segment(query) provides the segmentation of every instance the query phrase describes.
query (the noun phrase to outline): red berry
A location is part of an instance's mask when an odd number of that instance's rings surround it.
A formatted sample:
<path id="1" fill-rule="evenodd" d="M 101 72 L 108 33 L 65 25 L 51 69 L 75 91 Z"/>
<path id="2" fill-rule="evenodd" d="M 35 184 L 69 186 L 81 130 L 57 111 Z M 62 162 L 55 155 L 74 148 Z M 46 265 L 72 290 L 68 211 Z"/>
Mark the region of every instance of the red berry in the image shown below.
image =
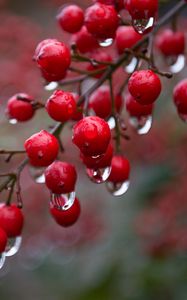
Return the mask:
<path id="1" fill-rule="evenodd" d="M 78 122 L 74 127 L 73 130 L 73 135 L 72 139 L 74 144 L 78 147 L 83 154 L 89 156 L 95 156 L 100 155 L 106 152 L 108 146 L 111 138 L 111 134 L 110 129 L 107 123 L 102 119 L 98 117 L 93 116 L 91 117 L 86 117 Z"/>
<path id="2" fill-rule="evenodd" d="M 89 102 L 89 108 L 93 110 L 97 116 L 101 117 L 102 118 L 107 118 L 111 116 L 112 112 L 112 102 L 111 97 L 110 90 L 109 86 L 101 86 L 101 87 L 94 91 L 90 97 Z M 115 106 L 116 112 L 118 112 L 119 113 L 122 107 L 122 105 L 123 101 L 121 96 L 119 95 L 115 95 Z"/>
<path id="3" fill-rule="evenodd" d="M 0 207 L 0 226 L 6 233 L 9 238 L 11 238 L 19 236 L 21 234 L 24 222 L 24 218 L 21 209 L 19 209 L 16 205 L 12 204 L 11 205 L 1 204 Z"/>
<path id="4" fill-rule="evenodd" d="M 124 9 L 124 0 L 96 0 L 93 2 L 97 2 L 107 5 L 113 5 L 117 11 Z"/>
<path id="5" fill-rule="evenodd" d="M 59 81 L 59 77 L 58 73 L 57 75 L 50 74 L 41 69 L 40 72 L 41 70 L 41 74 L 44 79 L 48 82 L 54 82 Z M 61 79 L 65 78 L 67 74 L 66 70 L 63 75 L 62 73 L 61 75 Z"/>
<path id="6" fill-rule="evenodd" d="M 59 161 L 54 161 L 45 171 L 45 182 L 47 186 L 53 193 L 58 194 L 66 194 L 71 192 L 74 191 L 77 178 L 77 174 L 74 166 L 68 163 Z"/>
<path id="7" fill-rule="evenodd" d="M 92 54 L 90 57 L 94 62 L 94 60 L 105 63 L 110 63 L 112 62 L 112 58 L 111 55 L 103 51 L 97 51 L 93 53 Z M 104 71 L 97 74 L 93 75 L 93 77 L 98 78 L 100 78 L 106 70 L 107 66 L 106 64 L 102 64 L 92 63 L 93 64 L 89 64 L 87 68 L 88 71 L 92 72 L 93 71 L 102 70 Z"/>
<path id="8" fill-rule="evenodd" d="M 50 212 L 55 221 L 60 225 L 64 227 L 67 227 L 73 225 L 78 219 L 80 215 L 81 209 L 79 200 L 76 197 L 75 200 L 73 204 L 69 209 L 65 210 L 60 210 L 58 209 L 53 206 L 50 207 Z"/>
<path id="9" fill-rule="evenodd" d="M 177 56 L 184 53 L 185 49 L 185 37 L 183 32 L 177 31 L 175 32 L 170 29 L 165 29 L 157 35 L 156 41 L 156 45 L 158 49 L 162 52 L 163 55 L 168 56 Z"/>
<path id="10" fill-rule="evenodd" d="M 81 28 L 83 24 L 84 20 L 84 15 L 83 11 L 79 6 L 75 5 L 67 5 L 67 6 L 63 8 L 57 16 L 57 19 L 62 29 L 70 33 L 74 33 L 79 31 Z"/>
<path id="11" fill-rule="evenodd" d="M 11 119 L 15 119 L 18 121 L 26 121 L 32 118 L 35 112 L 35 111 L 32 104 L 33 99 L 29 95 L 22 93 L 12 96 L 8 101 L 7 106 L 7 113 L 9 118 Z"/>
<path id="12" fill-rule="evenodd" d="M 56 39 L 46 39 L 42 41 L 37 45 L 37 46 L 35 50 L 34 57 L 33 55 L 33 60 L 36 60 L 42 48 L 43 47 L 47 45 L 52 43 L 52 44 L 57 42 L 58 44 L 58 40 Z"/>
<path id="13" fill-rule="evenodd" d="M 181 81 L 175 86 L 173 94 L 174 100 L 174 102 L 177 108 L 179 113 L 182 114 L 187 114 L 187 79 L 185 79 Z"/>
<path id="14" fill-rule="evenodd" d="M 43 45 L 40 43 L 41 46 L 36 48 L 36 52 L 35 55 L 38 66 L 43 70 L 41 71 L 45 74 L 49 74 L 49 76 L 55 77 L 57 81 L 63 79 L 65 73 L 69 67 L 71 62 L 71 58 L 70 51 L 66 45 L 65 44 L 55 40 L 51 40 L 53 41 L 46 43 L 48 42 L 43 41 Z M 37 50 L 39 47 L 39 51 Z"/>
<path id="15" fill-rule="evenodd" d="M 113 38 L 115 37 L 115 33 L 118 26 L 118 21 L 119 21 L 117 13 L 113 7 L 114 6 L 110 6 L 103 4 L 97 3 L 87 8 L 85 12 L 85 25 L 90 33 L 98 39 L 100 40 L 104 40 L 109 38 Z"/>
<path id="16" fill-rule="evenodd" d="M 90 52 L 94 50 L 99 47 L 99 44 L 97 40 L 94 36 L 90 34 L 85 26 L 83 26 L 80 31 L 73 35 L 72 38 L 72 44 L 75 44 L 77 49 L 80 51 L 78 52 L 85 53 Z"/>
<path id="17" fill-rule="evenodd" d="M 130 116 L 139 118 L 139 117 L 152 115 L 153 108 L 153 104 L 146 105 L 142 105 L 137 102 L 132 96 L 133 95 L 127 94 L 125 100 L 126 110 L 127 110 Z"/>
<path id="18" fill-rule="evenodd" d="M 5 231 L 0 227 L 0 254 L 4 252 L 7 244 L 7 235 Z"/>
<path id="19" fill-rule="evenodd" d="M 72 94 L 69 92 L 64 91 L 60 90 L 56 90 L 47 101 L 46 104 L 46 109 L 51 118 L 52 118 L 55 120 L 60 122 L 64 122 L 68 120 L 72 117 L 76 110 L 76 103 L 74 98 Z"/>
<path id="20" fill-rule="evenodd" d="M 71 118 L 73 121 L 78 121 L 82 119 L 83 117 L 83 112 L 82 114 L 83 108 L 83 104 L 82 104 L 78 107 L 76 107 L 76 111 L 74 113 Z M 80 97 L 78 94 L 74 93 L 71 94 L 73 95 L 76 105 Z"/>
<path id="21" fill-rule="evenodd" d="M 112 169 L 111 170 L 110 177 L 109 175 L 108 181 L 115 183 L 122 183 L 129 179 L 130 169 L 130 165 L 128 160 L 124 157 L 120 155 L 115 155 L 117 156 L 113 156 L 111 166 Z"/>
<path id="22" fill-rule="evenodd" d="M 129 91 L 138 103 L 145 105 L 151 104 L 157 99 L 160 94 L 161 90 L 161 82 L 157 74 L 150 70 L 141 70 L 139 71 L 135 71 L 130 78 L 128 83 L 128 87 Z"/>
<path id="23" fill-rule="evenodd" d="M 106 151 L 103 155 L 96 157 L 85 156 L 83 153 L 80 153 L 80 156 L 83 162 L 88 168 L 93 169 L 105 168 L 109 166 L 110 166 L 113 155 L 113 147 L 111 143 L 110 143 Z"/>
<path id="24" fill-rule="evenodd" d="M 116 46 L 119 54 L 122 54 L 126 48 L 130 48 L 134 46 L 141 38 L 142 36 L 136 32 L 132 26 L 119 26 L 116 32 Z"/>
<path id="25" fill-rule="evenodd" d="M 157 15 L 158 9 L 158 0 L 126 0 L 126 8 L 129 12 L 133 19 L 147 19 L 151 17 L 155 17 Z"/>
<path id="26" fill-rule="evenodd" d="M 58 141 L 55 136 L 44 130 L 41 131 L 33 135 L 25 141 L 25 142 L 24 146 L 30 161 L 31 165 L 41 167 L 47 166 L 51 164 L 56 158 L 58 154 L 59 146 Z"/>

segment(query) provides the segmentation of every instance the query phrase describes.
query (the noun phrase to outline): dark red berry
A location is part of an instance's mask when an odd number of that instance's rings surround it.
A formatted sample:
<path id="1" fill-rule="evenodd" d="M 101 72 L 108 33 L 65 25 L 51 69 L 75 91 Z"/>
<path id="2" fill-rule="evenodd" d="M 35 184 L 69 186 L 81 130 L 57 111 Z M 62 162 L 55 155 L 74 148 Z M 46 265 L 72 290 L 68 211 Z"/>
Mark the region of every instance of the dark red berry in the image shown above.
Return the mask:
<path id="1" fill-rule="evenodd" d="M 120 155 L 115 155 L 117 156 L 113 156 L 111 166 L 112 169 L 111 170 L 110 177 L 109 175 L 108 181 L 115 183 L 122 183 L 128 180 L 129 179 L 130 169 L 130 165 L 128 160 L 124 157 Z"/>
<path id="2" fill-rule="evenodd" d="M 82 9 L 79 6 L 75 5 L 68 5 L 64 7 L 57 16 L 57 19 L 62 29 L 70 33 L 74 33 L 79 31 L 81 28 L 83 24 L 84 20 L 84 13 Z"/>
<path id="3" fill-rule="evenodd" d="M 33 55 L 33 60 L 36 60 L 42 48 L 43 47 L 47 45 L 52 43 L 52 44 L 57 42 L 58 44 L 58 40 L 56 39 L 46 39 L 42 41 L 37 45 L 37 46 L 35 50 L 34 57 Z"/>
<path id="4" fill-rule="evenodd" d="M 57 140 L 55 136 L 44 130 L 41 131 L 33 135 L 25 141 L 25 142 L 24 146 L 30 161 L 31 165 L 41 167 L 47 166 L 51 164 L 56 158 L 58 154 L 59 146 L 58 140 Z"/>
<path id="5" fill-rule="evenodd" d="M 59 81 L 59 77 L 58 73 L 57 75 L 50 74 L 46 72 L 42 69 L 40 69 L 42 77 L 48 82 L 55 82 Z M 65 71 L 63 75 L 61 72 L 61 79 L 65 78 L 67 74 L 67 71 Z"/>
<path id="6" fill-rule="evenodd" d="M 106 5 L 113 5 L 117 11 L 124 9 L 124 0 L 94 0 L 94 2 L 98 2 Z"/>
<path id="7" fill-rule="evenodd" d="M 185 49 L 185 37 L 183 32 L 177 31 L 173 31 L 170 29 L 165 29 L 157 35 L 156 41 L 156 45 L 163 55 L 168 56 L 177 56 L 184 53 Z"/>
<path id="8" fill-rule="evenodd" d="M 181 81 L 175 86 L 173 94 L 174 100 L 174 102 L 177 108 L 179 113 L 182 114 L 187 114 L 187 79 L 185 79 Z"/>
<path id="9" fill-rule="evenodd" d="M 147 19 L 151 17 L 155 17 L 157 15 L 158 9 L 158 0 L 126 0 L 126 8 L 129 12 L 133 19 Z"/>
<path id="10" fill-rule="evenodd" d="M 112 63 L 112 59 L 111 55 L 103 51 L 96 51 L 90 55 L 90 57 L 93 61 L 93 63 L 90 63 L 87 68 L 88 71 L 92 72 L 96 71 L 100 71 L 103 70 L 103 71 L 98 73 L 98 74 L 93 75 L 93 77 L 98 78 L 100 78 L 103 74 L 108 66 L 108 65 L 104 63 Z M 94 60 L 99 62 L 103 62 L 103 65 L 102 63 L 98 63 L 94 62 Z"/>
<path id="11" fill-rule="evenodd" d="M 95 156 L 100 155 L 105 153 L 109 144 L 111 138 L 111 134 L 109 126 L 104 120 L 98 117 L 94 116 L 90 117 L 86 117 L 78 122 L 74 127 L 73 130 L 73 135 L 72 139 L 74 144 L 78 147 L 83 154 L 89 156 Z"/>
<path id="12" fill-rule="evenodd" d="M 146 105 L 142 105 L 137 102 L 133 97 L 132 95 L 128 94 L 127 96 L 126 94 L 125 101 L 126 109 L 130 116 L 139 118 L 139 117 L 152 115 L 153 108 L 153 104 Z"/>
<path id="13" fill-rule="evenodd" d="M 9 238 L 11 238 L 16 237 L 21 235 L 22 230 L 24 222 L 24 217 L 21 210 L 16 205 L 12 204 L 11 205 L 1 204 L 0 207 L 0 228 L 2 228 L 6 233 Z"/>
<path id="14" fill-rule="evenodd" d="M 8 241 L 7 236 L 7 235 L 5 231 L 0 227 L 0 254 L 4 252 L 7 244 L 7 239 Z"/>
<path id="15" fill-rule="evenodd" d="M 91 34 L 90 34 L 85 26 L 83 26 L 80 31 L 73 35 L 72 38 L 72 44 L 75 44 L 78 51 L 82 53 L 85 53 L 90 52 L 98 48 L 99 46 L 99 44 L 96 38 Z"/>
<path id="16" fill-rule="evenodd" d="M 53 193 L 58 194 L 66 194 L 71 192 L 74 191 L 77 178 L 77 174 L 74 166 L 66 162 L 56 161 L 55 160 L 45 171 L 45 182 L 47 186 Z"/>
<path id="17" fill-rule="evenodd" d="M 125 49 L 133 47 L 142 37 L 141 35 L 136 32 L 132 26 L 119 26 L 116 32 L 116 37 L 115 42 L 116 40 L 116 46 L 119 54 L 121 54 L 123 53 Z"/>

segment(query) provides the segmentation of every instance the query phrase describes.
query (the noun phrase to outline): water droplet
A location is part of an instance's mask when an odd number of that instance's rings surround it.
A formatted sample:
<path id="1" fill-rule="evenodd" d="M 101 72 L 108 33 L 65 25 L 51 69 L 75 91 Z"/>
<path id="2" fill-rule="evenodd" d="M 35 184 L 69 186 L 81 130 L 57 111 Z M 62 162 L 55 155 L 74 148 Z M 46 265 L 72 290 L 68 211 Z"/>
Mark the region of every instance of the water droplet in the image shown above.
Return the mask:
<path id="1" fill-rule="evenodd" d="M 52 194 L 51 197 L 50 202 L 52 206 L 60 210 L 68 210 L 73 204 L 75 200 L 75 191 L 72 192 L 68 194 Z"/>
<path id="2" fill-rule="evenodd" d="M 6 258 L 5 253 L 1 253 L 0 256 L 0 268 L 1 270 L 4 265 Z"/>
<path id="3" fill-rule="evenodd" d="M 110 130 L 114 129 L 116 124 L 115 122 L 115 118 L 114 117 L 110 117 L 107 122 L 109 126 Z"/>
<path id="4" fill-rule="evenodd" d="M 152 116 L 143 116 L 139 118 L 133 117 L 130 118 L 130 124 L 136 129 L 138 134 L 141 135 L 146 134 L 150 131 L 152 124 L 152 120 L 153 122 Z"/>
<path id="5" fill-rule="evenodd" d="M 170 59 L 170 62 L 168 61 L 169 66 L 170 64 L 169 71 L 175 74 L 180 72 L 185 67 L 186 59 L 185 61 L 185 56 L 183 55 L 179 55 L 179 56 L 172 60 L 172 63 Z"/>
<path id="6" fill-rule="evenodd" d="M 5 256 L 8 257 L 12 256 L 16 254 L 20 248 L 22 240 L 22 237 L 20 236 L 15 237 L 17 238 L 12 238 L 8 240 L 8 244 L 5 251 Z"/>
<path id="7" fill-rule="evenodd" d="M 47 91 L 51 91 L 55 90 L 58 86 L 58 82 L 52 82 L 48 83 L 47 85 L 45 85 L 44 89 Z"/>
<path id="8" fill-rule="evenodd" d="M 41 184 L 45 183 L 45 177 L 44 172 L 45 168 L 35 168 L 31 166 L 30 165 L 29 170 L 30 174 L 32 178 L 33 178 L 36 183 Z"/>
<path id="9" fill-rule="evenodd" d="M 128 180 L 122 183 L 119 183 L 107 182 L 106 185 L 109 192 L 114 196 L 120 196 L 126 193 L 129 187 L 130 183 L 130 181 Z"/>
<path id="10" fill-rule="evenodd" d="M 86 171 L 86 172 L 88 176 L 91 180 L 92 181 L 95 183 L 99 184 L 105 182 L 108 178 L 110 174 L 111 170 L 111 167 L 106 167 L 108 168 L 102 168 L 95 170 L 96 169 L 91 169 L 87 168 Z"/>
<path id="11" fill-rule="evenodd" d="M 129 74 L 133 73 L 137 65 L 138 61 L 139 60 L 135 57 L 133 57 L 129 64 L 127 66 L 126 65 L 124 69 L 126 73 L 127 72 Z"/>
<path id="12" fill-rule="evenodd" d="M 17 119 L 12 118 L 12 120 L 10 117 L 9 122 L 10 124 L 14 125 L 18 123 Z"/>
<path id="13" fill-rule="evenodd" d="M 113 39 L 112 38 L 108 38 L 104 40 L 101 40 L 99 41 L 99 45 L 102 47 L 107 47 L 112 45 L 113 41 Z"/>
<path id="14" fill-rule="evenodd" d="M 136 31 L 140 34 L 144 34 L 149 32 L 151 31 L 153 27 L 155 22 L 155 18 L 153 17 L 152 17 L 148 19 L 134 19 L 133 22 L 133 26 Z"/>

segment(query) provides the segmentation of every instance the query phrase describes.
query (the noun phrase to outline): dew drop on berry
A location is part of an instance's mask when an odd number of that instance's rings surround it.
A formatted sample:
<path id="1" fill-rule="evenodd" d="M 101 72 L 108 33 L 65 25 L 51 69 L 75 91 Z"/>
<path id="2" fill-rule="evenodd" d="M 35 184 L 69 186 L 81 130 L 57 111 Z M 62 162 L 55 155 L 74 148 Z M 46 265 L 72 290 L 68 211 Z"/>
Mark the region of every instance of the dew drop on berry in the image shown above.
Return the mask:
<path id="1" fill-rule="evenodd" d="M 60 210 L 68 210 L 74 204 L 75 198 L 75 191 L 72 192 L 67 194 L 51 194 L 50 205 L 51 205 L 56 208 Z"/>
<path id="2" fill-rule="evenodd" d="M 155 22 L 155 18 L 153 17 L 148 18 L 150 19 L 133 19 L 133 26 L 137 33 L 138 32 L 140 34 L 144 34 L 152 30 L 153 27 Z"/>
<path id="3" fill-rule="evenodd" d="M 58 86 L 58 82 L 51 82 L 47 84 L 46 84 L 44 88 L 46 91 L 51 91 L 55 90 Z"/>
<path id="4" fill-rule="evenodd" d="M 86 172 L 91 181 L 98 184 L 105 182 L 107 180 L 109 176 L 111 171 L 111 167 L 106 167 L 108 168 L 100 168 L 96 170 L 97 169 L 92 169 L 88 168 L 87 167 Z"/>
<path id="5" fill-rule="evenodd" d="M 10 124 L 15 125 L 18 123 L 17 119 L 13 118 L 10 118 L 9 121 Z"/>
<path id="6" fill-rule="evenodd" d="M 116 124 L 115 121 L 114 117 L 110 117 L 107 122 L 109 126 L 110 130 L 114 129 Z"/>
<path id="7" fill-rule="evenodd" d="M 1 270 L 4 265 L 6 258 L 6 257 L 5 253 L 1 253 L 0 256 L 0 268 Z"/>
<path id="8" fill-rule="evenodd" d="M 183 70 L 184 66 L 185 68 L 186 61 L 185 56 L 181 54 L 182 55 L 177 56 L 179 57 L 172 58 L 174 59 L 168 58 L 167 60 L 169 67 L 169 71 L 174 74 L 178 73 Z"/>
<path id="9" fill-rule="evenodd" d="M 130 181 L 128 180 L 124 181 L 126 182 L 120 183 L 106 182 L 106 186 L 108 191 L 114 196 L 121 196 L 126 193 L 129 187 L 130 183 Z"/>
<path id="10" fill-rule="evenodd" d="M 150 130 L 152 126 L 152 122 L 153 120 L 152 116 L 143 116 L 138 118 L 136 117 L 131 117 L 130 119 L 130 123 L 136 130 L 139 135 L 143 135 L 148 133 Z"/>
<path id="11" fill-rule="evenodd" d="M 133 57 L 129 63 L 129 64 L 125 66 L 124 71 L 129 74 L 133 73 L 135 71 L 138 61 L 139 60 L 135 57 Z"/>
<path id="12" fill-rule="evenodd" d="M 8 243 L 5 250 L 5 256 L 8 257 L 15 255 L 19 250 L 22 242 L 22 237 L 20 236 L 18 236 L 14 238 L 9 238 L 8 241 Z"/>
<path id="13" fill-rule="evenodd" d="M 45 177 L 44 172 L 45 168 L 37 168 L 30 166 L 29 168 L 29 172 L 31 176 L 36 183 L 41 184 L 45 183 Z"/>
<path id="14" fill-rule="evenodd" d="M 102 47 L 108 47 L 112 45 L 113 43 L 113 39 L 112 38 L 108 38 L 104 40 L 101 40 L 99 41 L 99 45 Z"/>

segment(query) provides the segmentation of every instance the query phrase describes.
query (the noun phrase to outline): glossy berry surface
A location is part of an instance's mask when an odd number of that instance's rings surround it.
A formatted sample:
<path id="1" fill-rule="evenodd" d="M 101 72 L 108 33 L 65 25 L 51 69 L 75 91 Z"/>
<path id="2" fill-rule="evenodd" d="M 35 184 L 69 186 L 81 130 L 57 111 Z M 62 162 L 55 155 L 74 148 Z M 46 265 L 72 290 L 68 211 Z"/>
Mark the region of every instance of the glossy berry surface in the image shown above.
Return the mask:
<path id="1" fill-rule="evenodd" d="M 51 118 L 52 118 L 57 121 L 62 122 L 64 122 L 70 119 L 76 111 L 76 104 L 75 100 L 73 96 L 70 92 L 68 92 L 60 90 L 56 90 L 47 101 L 46 104 L 46 109 Z"/>
<path id="2" fill-rule="evenodd" d="M 132 95 L 128 94 L 125 98 L 125 103 L 126 109 L 130 116 L 139 118 L 139 117 L 152 115 L 153 109 L 153 104 L 146 105 L 142 105 L 137 102 L 133 97 Z"/>
<path id="3" fill-rule="evenodd" d="M 133 19 L 147 19 L 151 17 L 155 17 L 157 15 L 158 9 L 158 0 L 126 0 L 126 1 L 125 5 L 130 14 Z"/>
<path id="4" fill-rule="evenodd" d="M 9 238 L 11 238 L 16 237 L 21 235 L 22 230 L 24 222 L 24 218 L 22 212 L 16 205 L 12 204 L 8 206 L 5 204 L 1 204 L 0 207 L 0 228 L 2 228 L 6 233 Z"/>
<path id="5" fill-rule="evenodd" d="M 16 119 L 16 120 L 21 122 L 30 120 L 33 116 L 35 112 L 35 111 L 32 104 L 33 100 L 34 99 L 30 96 L 26 94 L 22 93 L 15 95 L 8 100 L 6 113 L 10 119 Z"/>
<path id="6" fill-rule="evenodd" d="M 59 146 L 58 141 L 55 136 L 44 130 L 41 131 L 33 135 L 29 138 L 26 140 L 24 145 L 31 165 L 41 167 L 47 166 L 51 164 L 56 158 L 58 154 Z"/>
<path id="7" fill-rule="evenodd" d="M 130 165 L 128 160 L 123 156 L 119 155 L 115 155 L 114 157 L 113 155 L 111 166 L 112 167 L 110 175 L 108 179 L 108 181 L 115 183 L 122 183 L 129 179 L 130 171 Z"/>
<path id="8" fill-rule="evenodd" d="M 89 102 L 89 108 L 93 110 L 97 116 L 98 116 L 105 119 L 106 118 L 110 117 L 112 112 L 112 101 L 111 97 L 110 90 L 109 86 L 104 85 L 106 86 L 101 86 L 101 87 L 94 91 L 90 97 Z M 122 97 L 119 95 L 115 95 L 115 99 L 114 97 L 115 102 L 115 106 L 116 112 L 118 112 L 119 113 L 122 107 L 123 101 Z"/>
<path id="9" fill-rule="evenodd" d="M 187 79 L 185 79 L 181 81 L 175 86 L 173 94 L 174 100 L 174 102 L 177 108 L 179 113 L 183 114 L 187 114 Z"/>
<path id="10" fill-rule="evenodd" d="M 52 41 L 48 43 L 44 43 L 44 40 L 43 43 L 45 45 L 40 44 L 39 51 L 38 50 L 37 51 L 38 47 L 36 49 L 35 58 L 39 66 L 45 74 L 49 74 L 49 76 L 51 76 L 55 77 L 57 81 L 63 79 L 65 73 L 69 67 L 71 62 L 70 50 L 69 49 L 64 43 L 54 40 L 52 40 Z"/>
<path id="11" fill-rule="evenodd" d="M 64 227 L 68 227 L 74 224 L 78 219 L 80 215 L 81 209 L 79 200 L 76 197 L 75 200 L 73 204 L 69 209 L 65 210 L 60 210 L 53 206 L 50 207 L 50 213 L 52 217 L 53 217 L 57 224 L 58 224 Z"/>
<path id="12" fill-rule="evenodd" d="M 4 252 L 7 244 L 7 235 L 5 231 L 0 227 L 0 255 Z"/>
<path id="13" fill-rule="evenodd" d="M 184 33 L 179 31 L 175 31 L 175 32 L 170 29 L 165 29 L 157 35 L 156 41 L 156 45 L 163 55 L 168 56 L 177 56 L 184 53 L 185 49 L 185 38 Z"/>
<path id="14" fill-rule="evenodd" d="M 99 79 L 103 74 L 105 71 L 107 67 L 107 64 L 104 63 L 112 63 L 112 56 L 104 51 L 96 51 L 90 55 L 90 57 L 93 61 L 95 60 L 101 63 L 93 63 L 88 65 L 87 70 L 91 72 L 98 71 L 103 71 L 96 74 L 92 76 Z M 103 65 L 102 63 L 100 62 L 103 62 Z"/>
<path id="15" fill-rule="evenodd" d="M 72 44 L 75 44 L 78 51 L 82 53 L 85 53 L 90 52 L 98 48 L 99 46 L 99 44 L 97 40 L 92 34 L 88 32 L 87 28 L 84 26 L 83 26 L 80 31 L 75 34 L 73 34 L 72 39 Z"/>
<path id="16" fill-rule="evenodd" d="M 118 16 L 113 6 L 104 5 L 104 4 L 97 3 L 87 8 L 85 12 L 85 25 L 90 33 L 98 39 L 100 40 L 104 40 L 108 38 L 113 38 L 115 37 L 115 33 L 118 26 Z"/>
<path id="17" fill-rule="evenodd" d="M 58 194 L 65 194 L 74 191 L 77 178 L 77 174 L 74 166 L 68 163 L 59 161 L 54 161 L 45 171 L 45 182 L 47 186 L 53 193 Z"/>
<path id="18" fill-rule="evenodd" d="M 124 0 L 97 0 L 93 2 L 97 2 L 107 5 L 113 5 L 117 11 L 124 9 Z"/>
<path id="19" fill-rule="evenodd" d="M 92 117 L 86 117 L 78 122 L 74 127 L 73 130 L 73 135 L 72 139 L 73 143 L 77 146 L 84 155 L 91 156 L 95 156 L 100 155 L 105 153 L 109 144 L 111 138 L 111 134 L 109 126 L 104 120 L 98 117 L 94 116 Z"/>
<path id="20" fill-rule="evenodd" d="M 60 26 L 63 30 L 69 32 L 69 33 L 73 33 L 78 32 L 81 28 L 84 22 L 84 13 L 82 9 L 79 6 L 75 5 L 67 5 L 67 6 L 63 8 L 57 16 L 57 19 Z"/>
<path id="21" fill-rule="evenodd" d="M 132 26 L 119 26 L 116 32 L 116 38 L 115 40 L 117 49 L 119 54 L 122 54 L 126 48 L 130 48 L 136 44 L 141 38 L 142 36 L 136 32 Z"/>
<path id="22" fill-rule="evenodd" d="M 129 91 L 133 97 L 134 97 L 137 102 L 143 105 L 147 105 L 151 104 L 157 99 L 160 94 L 161 90 L 161 82 L 157 74 L 150 70 L 142 70 L 138 71 L 135 71 L 130 78 L 128 83 L 128 87 Z"/>

